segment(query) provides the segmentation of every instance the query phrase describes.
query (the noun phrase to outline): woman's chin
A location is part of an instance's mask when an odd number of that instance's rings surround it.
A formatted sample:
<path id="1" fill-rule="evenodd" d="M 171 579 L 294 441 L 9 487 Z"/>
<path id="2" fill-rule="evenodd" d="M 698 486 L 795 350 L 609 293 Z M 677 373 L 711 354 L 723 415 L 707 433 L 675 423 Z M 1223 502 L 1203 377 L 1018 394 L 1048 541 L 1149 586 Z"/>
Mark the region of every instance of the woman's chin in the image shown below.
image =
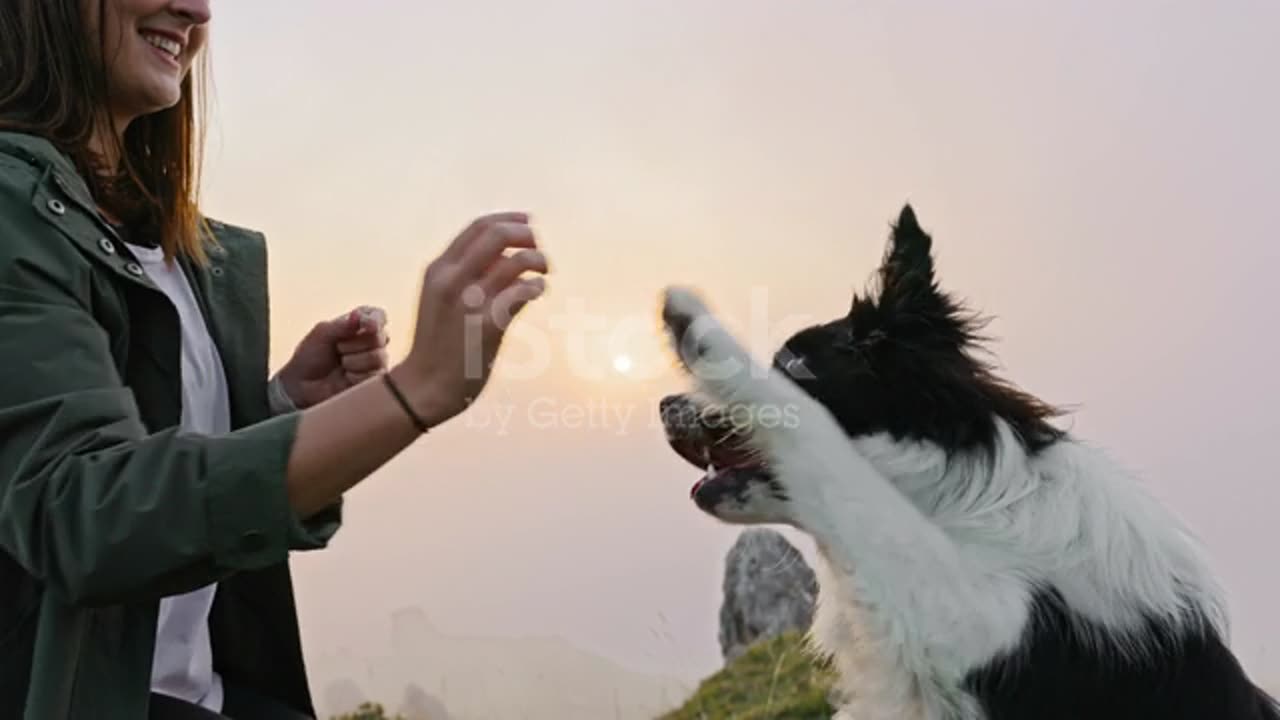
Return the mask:
<path id="1" fill-rule="evenodd" d="M 133 92 L 121 93 L 116 105 L 115 117 L 130 120 L 164 111 L 175 107 L 182 99 L 181 84 L 166 81 L 148 83 L 144 86 L 135 87 Z"/>

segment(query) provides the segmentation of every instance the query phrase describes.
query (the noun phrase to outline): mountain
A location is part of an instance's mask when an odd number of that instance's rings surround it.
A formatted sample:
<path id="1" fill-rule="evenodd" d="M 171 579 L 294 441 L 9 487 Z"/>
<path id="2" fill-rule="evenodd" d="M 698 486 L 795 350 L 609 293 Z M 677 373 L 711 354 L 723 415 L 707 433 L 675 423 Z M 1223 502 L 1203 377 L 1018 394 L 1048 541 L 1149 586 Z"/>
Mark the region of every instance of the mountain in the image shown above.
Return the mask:
<path id="1" fill-rule="evenodd" d="M 349 658 L 342 676 L 355 679 L 342 682 L 342 692 L 325 692 L 321 718 L 353 711 L 355 706 L 332 706 L 328 699 L 403 698 L 415 688 L 436 712 L 444 708 L 452 720 L 647 720 L 678 705 L 692 689 L 687 681 L 635 672 L 553 637 L 504 638 L 451 635 L 436 628 L 419 608 L 406 608 L 392 614 L 390 632 L 390 653 L 357 663 Z M 333 658 L 321 665 L 337 672 Z"/>

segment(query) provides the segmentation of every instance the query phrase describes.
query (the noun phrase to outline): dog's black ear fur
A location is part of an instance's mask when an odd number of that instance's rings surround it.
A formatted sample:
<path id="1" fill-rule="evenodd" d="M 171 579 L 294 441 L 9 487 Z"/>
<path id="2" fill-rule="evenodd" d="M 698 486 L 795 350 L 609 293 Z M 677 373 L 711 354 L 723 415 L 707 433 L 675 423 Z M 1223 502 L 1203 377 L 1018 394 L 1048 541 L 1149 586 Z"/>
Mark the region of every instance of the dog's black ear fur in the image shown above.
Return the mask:
<path id="1" fill-rule="evenodd" d="M 902 209 L 892 231 L 879 271 L 880 305 L 887 310 L 920 314 L 940 309 L 939 296 L 935 281 L 931 236 L 923 230 L 911 205 L 907 204 Z"/>
<path id="2" fill-rule="evenodd" d="M 908 204 L 902 208 L 898 219 L 893 227 L 893 231 L 887 251 L 886 261 L 905 270 L 916 271 L 932 275 L 933 267 L 931 254 L 932 238 L 921 228 L 914 209 Z"/>

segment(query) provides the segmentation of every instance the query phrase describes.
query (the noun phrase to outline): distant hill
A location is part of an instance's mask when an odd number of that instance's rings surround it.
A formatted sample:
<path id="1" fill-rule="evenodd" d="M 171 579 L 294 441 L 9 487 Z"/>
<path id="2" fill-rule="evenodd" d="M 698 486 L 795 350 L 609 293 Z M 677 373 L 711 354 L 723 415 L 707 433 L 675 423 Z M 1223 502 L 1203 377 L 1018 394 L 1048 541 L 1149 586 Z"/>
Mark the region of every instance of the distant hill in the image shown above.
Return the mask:
<path id="1" fill-rule="evenodd" d="M 815 660 L 799 632 L 789 633 L 757 643 L 721 670 L 706 679 L 678 709 L 647 715 L 648 719 L 667 720 L 828 720 L 834 711 L 827 700 L 834 676 L 831 668 Z M 614 715 L 612 711 L 600 712 L 581 705 L 557 717 L 561 720 L 593 720 L 617 717 L 633 717 L 634 713 Z M 363 710 L 334 720 L 415 720 L 404 716 L 396 717 L 371 704 Z M 547 717 L 545 709 L 527 713 L 522 710 L 508 710 L 510 718 Z"/>
<path id="2" fill-rule="evenodd" d="M 325 692 L 321 718 L 354 712 L 356 705 L 334 706 L 329 699 L 362 702 L 367 698 L 378 698 L 390 712 L 409 690 L 430 695 L 454 720 L 648 720 L 678 705 L 691 691 L 690 683 L 679 679 L 634 672 L 607 659 L 576 648 L 564 640 L 550 637 L 502 638 L 449 635 L 434 627 L 420 609 L 414 608 L 394 612 L 390 629 L 391 649 L 389 654 L 343 668 L 329 667 L 329 675 L 338 670 L 349 679 L 329 681 L 342 692 Z"/>

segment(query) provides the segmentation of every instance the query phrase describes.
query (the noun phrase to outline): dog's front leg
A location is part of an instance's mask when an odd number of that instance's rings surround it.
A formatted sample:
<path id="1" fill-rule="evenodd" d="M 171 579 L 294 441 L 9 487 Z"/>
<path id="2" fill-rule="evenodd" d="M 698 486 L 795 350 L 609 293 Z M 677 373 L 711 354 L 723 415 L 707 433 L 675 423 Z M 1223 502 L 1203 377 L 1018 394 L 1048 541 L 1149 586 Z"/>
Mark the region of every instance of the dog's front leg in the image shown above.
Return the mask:
<path id="1" fill-rule="evenodd" d="M 662 311 L 683 362 L 702 390 L 722 404 L 746 409 L 745 418 L 786 417 L 790 422 L 753 422 L 750 433 L 786 490 L 792 523 L 814 537 L 842 588 L 823 588 L 826 599 L 857 604 L 865 635 L 857 641 L 871 644 L 882 663 L 896 669 L 878 680 L 876 706 L 917 704 L 927 718 L 966 718 L 975 712 L 960 689 L 965 672 L 1013 644 L 1026 612 L 1026 593 L 1017 582 L 995 579 L 963 555 L 946 534 L 926 517 L 861 454 L 830 414 L 786 376 L 758 365 L 689 291 L 669 290 Z"/>

